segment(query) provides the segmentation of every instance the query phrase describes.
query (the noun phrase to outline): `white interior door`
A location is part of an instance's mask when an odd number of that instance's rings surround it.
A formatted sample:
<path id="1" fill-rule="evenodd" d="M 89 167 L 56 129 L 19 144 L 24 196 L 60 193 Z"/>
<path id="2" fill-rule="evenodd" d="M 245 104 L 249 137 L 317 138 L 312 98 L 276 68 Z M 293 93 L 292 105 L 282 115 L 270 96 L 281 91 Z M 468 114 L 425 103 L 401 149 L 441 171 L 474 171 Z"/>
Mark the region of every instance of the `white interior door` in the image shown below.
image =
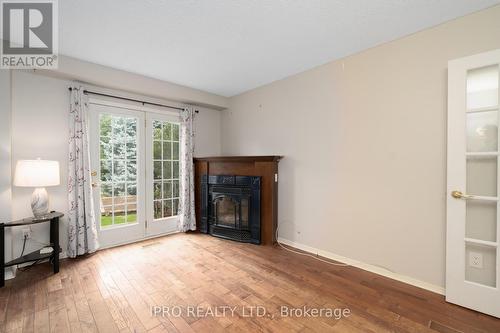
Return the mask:
<path id="1" fill-rule="evenodd" d="M 90 103 L 90 132 L 91 162 L 93 173 L 94 194 L 99 236 L 99 241 L 102 247 L 107 247 L 130 242 L 144 238 L 145 232 L 145 153 L 144 112 L 106 105 Z"/>
<path id="2" fill-rule="evenodd" d="M 500 215 L 499 199 L 500 195 L 499 126 L 499 90 L 500 50 L 455 60 L 449 62 L 448 125 L 448 170 L 446 272 L 446 300 L 500 318 L 500 277 L 499 272 L 500 260 L 499 245 L 500 234 L 499 219 Z"/>
<path id="3" fill-rule="evenodd" d="M 179 180 L 180 176 L 179 159 L 179 117 L 177 116 L 154 113 L 148 113 L 146 119 L 146 153 L 147 159 L 146 166 L 147 172 L 146 183 L 147 191 L 146 195 L 147 219 L 147 236 L 152 236 L 172 232 L 177 230 L 178 218 L 179 196 Z"/>

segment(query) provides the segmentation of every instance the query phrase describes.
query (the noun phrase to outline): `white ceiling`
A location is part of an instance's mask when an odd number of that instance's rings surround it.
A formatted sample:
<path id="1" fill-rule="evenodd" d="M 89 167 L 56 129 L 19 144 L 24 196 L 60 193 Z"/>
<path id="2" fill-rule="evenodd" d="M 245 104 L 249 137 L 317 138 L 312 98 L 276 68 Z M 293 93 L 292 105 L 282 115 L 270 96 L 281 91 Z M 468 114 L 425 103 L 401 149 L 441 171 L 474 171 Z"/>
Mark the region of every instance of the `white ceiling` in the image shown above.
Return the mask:
<path id="1" fill-rule="evenodd" d="M 499 3 L 499 0 L 270 0 L 59 0 L 60 22 L 60 53 L 76 58 L 226 96 L 231 96 L 374 46 Z"/>

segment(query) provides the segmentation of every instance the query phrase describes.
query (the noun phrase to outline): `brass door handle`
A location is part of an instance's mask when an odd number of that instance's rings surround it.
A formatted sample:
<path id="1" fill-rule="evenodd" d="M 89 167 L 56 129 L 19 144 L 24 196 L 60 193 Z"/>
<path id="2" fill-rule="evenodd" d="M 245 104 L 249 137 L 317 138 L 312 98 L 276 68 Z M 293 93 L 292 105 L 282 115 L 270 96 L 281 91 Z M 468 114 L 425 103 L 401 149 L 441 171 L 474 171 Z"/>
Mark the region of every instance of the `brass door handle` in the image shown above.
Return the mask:
<path id="1" fill-rule="evenodd" d="M 92 188 L 94 188 L 98 187 L 98 183 L 96 182 L 92 182 L 91 184 Z M 91 174 L 92 177 L 96 177 L 98 173 L 96 172 L 98 171 L 92 171 Z"/>
<path id="2" fill-rule="evenodd" d="M 470 199 L 474 197 L 475 196 L 465 194 L 460 191 L 454 190 L 456 191 L 452 191 L 451 194 L 452 197 L 458 199 Z"/>

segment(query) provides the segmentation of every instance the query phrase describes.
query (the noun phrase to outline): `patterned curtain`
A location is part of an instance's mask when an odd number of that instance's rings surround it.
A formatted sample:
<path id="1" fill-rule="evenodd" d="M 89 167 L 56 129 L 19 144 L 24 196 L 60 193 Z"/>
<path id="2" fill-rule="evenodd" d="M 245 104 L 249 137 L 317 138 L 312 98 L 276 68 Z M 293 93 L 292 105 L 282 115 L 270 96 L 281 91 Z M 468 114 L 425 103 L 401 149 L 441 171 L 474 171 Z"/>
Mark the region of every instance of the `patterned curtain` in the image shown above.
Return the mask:
<path id="1" fill-rule="evenodd" d="M 83 92 L 83 87 L 72 87 L 70 102 L 69 127 L 70 128 L 69 143 L 68 193 L 69 203 L 68 248 L 67 250 L 68 256 L 73 258 L 79 255 L 95 252 L 99 247 L 95 217 L 93 195 L 91 183 L 90 158 L 88 126 L 88 98 Z"/>
<path id="2" fill-rule="evenodd" d="M 178 228 L 180 232 L 185 232 L 189 230 L 196 230 L 195 207 L 194 198 L 194 169 L 193 165 L 194 143 L 194 132 L 193 125 L 194 111 L 192 107 L 186 107 L 181 113 L 180 142 L 180 173 L 181 177 L 180 184 L 180 216 Z"/>

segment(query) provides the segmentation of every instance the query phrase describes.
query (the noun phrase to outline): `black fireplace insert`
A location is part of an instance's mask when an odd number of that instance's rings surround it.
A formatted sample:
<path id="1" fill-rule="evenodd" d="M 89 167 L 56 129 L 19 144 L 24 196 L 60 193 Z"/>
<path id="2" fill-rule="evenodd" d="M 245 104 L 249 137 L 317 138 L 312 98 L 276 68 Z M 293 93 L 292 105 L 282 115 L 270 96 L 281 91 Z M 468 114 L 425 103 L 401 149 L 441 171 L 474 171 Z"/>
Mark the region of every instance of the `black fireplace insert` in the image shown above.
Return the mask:
<path id="1" fill-rule="evenodd" d="M 242 242 L 260 244 L 261 240 L 260 209 L 260 185 L 261 181 L 260 177 L 252 176 L 242 176 L 220 175 L 216 176 L 208 175 L 203 175 L 201 181 L 201 222 L 200 231 L 215 236 Z"/>

